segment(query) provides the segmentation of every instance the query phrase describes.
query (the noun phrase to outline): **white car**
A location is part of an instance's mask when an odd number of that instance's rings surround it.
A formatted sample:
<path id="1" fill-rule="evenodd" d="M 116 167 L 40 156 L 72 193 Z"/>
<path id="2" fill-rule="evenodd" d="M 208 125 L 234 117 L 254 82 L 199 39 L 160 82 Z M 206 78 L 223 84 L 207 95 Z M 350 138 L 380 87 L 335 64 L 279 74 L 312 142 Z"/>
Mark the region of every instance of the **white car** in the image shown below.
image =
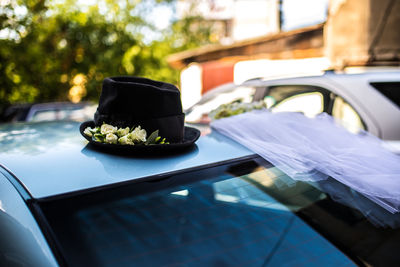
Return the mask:
<path id="1" fill-rule="evenodd" d="M 341 120 L 346 128 L 352 131 L 363 129 L 384 140 L 400 140 L 400 70 L 388 70 L 386 71 L 372 71 L 355 74 L 328 72 L 319 76 L 299 77 L 269 80 L 265 79 L 256 79 L 248 81 L 240 85 L 234 85 L 226 86 L 223 91 L 212 91 L 195 105 L 187 113 L 187 117 L 191 118 L 196 109 L 202 108 L 215 99 L 226 99 L 226 103 L 234 101 L 257 101 L 264 100 L 272 112 L 285 111 L 301 112 L 308 116 L 312 117 L 320 113 L 325 112 Z M 236 90 L 246 88 L 248 95 L 233 99 L 225 96 L 235 94 Z M 204 119 L 206 112 L 202 110 L 203 121 L 208 121 Z M 217 96 L 224 94 L 223 98 Z M 187 121 L 199 123 L 199 121 Z"/>

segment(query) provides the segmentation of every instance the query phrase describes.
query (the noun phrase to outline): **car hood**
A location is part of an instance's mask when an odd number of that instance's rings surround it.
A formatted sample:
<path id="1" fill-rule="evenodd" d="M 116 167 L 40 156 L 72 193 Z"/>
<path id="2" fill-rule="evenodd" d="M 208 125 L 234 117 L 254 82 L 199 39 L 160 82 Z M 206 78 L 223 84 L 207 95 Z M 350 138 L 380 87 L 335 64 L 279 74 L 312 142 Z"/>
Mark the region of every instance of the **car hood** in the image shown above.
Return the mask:
<path id="1" fill-rule="evenodd" d="M 99 188 L 146 177 L 162 175 L 196 167 L 212 165 L 237 158 L 252 156 L 254 153 L 217 133 L 213 132 L 199 139 L 193 149 L 185 153 L 166 156 L 146 157 L 109 154 L 94 150 L 79 133 L 79 123 L 73 122 L 45 122 L 37 123 L 5 124 L 0 126 L 0 164 L 13 175 L 16 180 L 24 186 L 31 198 L 44 198 L 83 190 Z"/>

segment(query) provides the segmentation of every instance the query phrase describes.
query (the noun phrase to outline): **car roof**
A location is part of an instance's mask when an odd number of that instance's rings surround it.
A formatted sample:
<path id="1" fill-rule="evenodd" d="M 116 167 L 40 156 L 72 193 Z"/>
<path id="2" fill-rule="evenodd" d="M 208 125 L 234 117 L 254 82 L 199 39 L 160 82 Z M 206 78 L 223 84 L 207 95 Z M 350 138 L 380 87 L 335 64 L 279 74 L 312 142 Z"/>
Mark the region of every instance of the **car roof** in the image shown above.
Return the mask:
<path id="1" fill-rule="evenodd" d="M 116 185 L 141 178 L 155 178 L 174 173 L 195 168 L 207 167 L 228 161 L 243 158 L 254 157 L 254 153 L 240 145 L 215 132 L 200 138 L 192 150 L 180 154 L 159 156 L 128 156 L 104 153 L 93 149 L 79 133 L 79 122 L 61 122 L 22 123 L 12 124 L 5 124 L 0 126 L 0 164 L 11 173 L 15 178 L 26 190 L 28 198 L 45 198 L 82 191 L 99 189 L 105 187 Z"/>
<path id="2" fill-rule="evenodd" d="M 377 70 L 354 72 L 343 72 L 327 71 L 321 75 L 307 75 L 295 77 L 279 78 L 278 79 L 272 78 L 262 78 L 244 82 L 243 85 L 252 86 L 260 86 L 272 84 L 277 83 L 279 84 L 306 81 L 314 81 L 333 80 L 339 82 L 347 82 L 353 80 L 357 81 L 361 81 L 372 82 L 376 80 L 379 81 L 398 81 L 400 77 L 400 68 L 395 69 L 390 69 L 378 71 Z"/>

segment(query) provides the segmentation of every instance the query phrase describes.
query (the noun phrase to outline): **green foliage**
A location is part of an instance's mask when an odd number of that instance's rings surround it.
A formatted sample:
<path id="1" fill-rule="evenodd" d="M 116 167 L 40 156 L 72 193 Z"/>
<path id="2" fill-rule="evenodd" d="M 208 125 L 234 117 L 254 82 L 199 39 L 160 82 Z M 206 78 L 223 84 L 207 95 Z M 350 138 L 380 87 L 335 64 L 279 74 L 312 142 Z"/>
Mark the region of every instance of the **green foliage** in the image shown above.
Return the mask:
<path id="1" fill-rule="evenodd" d="M 109 0 L 97 1 L 95 5 L 82 7 L 74 0 L 55 1 L 33 0 L 10 0 L 0 2 L 0 109 L 9 104 L 21 102 L 38 102 L 67 100 L 75 92 L 81 100 L 98 99 L 103 79 L 108 76 L 127 75 L 142 76 L 177 84 L 179 77 L 177 71 L 168 66 L 165 58 L 169 54 L 201 45 L 209 42 L 210 28 L 202 25 L 200 17 L 193 17 L 174 22 L 170 28 L 161 33 L 161 37 L 148 41 L 146 34 L 154 32 L 156 28 L 151 23 L 151 19 L 145 18 L 151 13 L 151 5 L 144 4 L 152 1 Z M 164 5 L 173 5 L 174 0 L 154 0 L 153 4 Z M 76 91 L 70 90 L 75 86 Z"/>
<path id="2" fill-rule="evenodd" d="M 217 109 L 213 110 L 209 113 L 209 117 L 214 120 L 233 116 L 252 111 L 254 110 L 258 110 L 267 108 L 267 107 L 265 102 L 261 100 L 261 101 L 249 103 L 235 101 L 231 103 L 225 104 L 220 105 Z"/>

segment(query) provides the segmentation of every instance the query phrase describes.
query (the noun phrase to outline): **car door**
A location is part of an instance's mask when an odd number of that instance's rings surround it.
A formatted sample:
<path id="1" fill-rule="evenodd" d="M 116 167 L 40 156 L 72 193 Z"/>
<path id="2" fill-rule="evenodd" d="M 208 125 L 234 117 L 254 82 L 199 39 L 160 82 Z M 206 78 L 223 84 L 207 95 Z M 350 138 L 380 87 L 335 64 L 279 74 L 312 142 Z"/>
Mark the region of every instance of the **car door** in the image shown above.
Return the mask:
<path id="1" fill-rule="evenodd" d="M 352 132 L 358 132 L 360 129 L 367 130 L 365 124 L 360 116 L 354 108 L 342 97 L 325 88 L 312 85 L 276 85 L 268 87 L 265 92 L 264 100 L 272 112 L 300 112 L 309 117 L 314 117 L 323 112 L 325 112 L 340 120 L 345 128 Z"/>

